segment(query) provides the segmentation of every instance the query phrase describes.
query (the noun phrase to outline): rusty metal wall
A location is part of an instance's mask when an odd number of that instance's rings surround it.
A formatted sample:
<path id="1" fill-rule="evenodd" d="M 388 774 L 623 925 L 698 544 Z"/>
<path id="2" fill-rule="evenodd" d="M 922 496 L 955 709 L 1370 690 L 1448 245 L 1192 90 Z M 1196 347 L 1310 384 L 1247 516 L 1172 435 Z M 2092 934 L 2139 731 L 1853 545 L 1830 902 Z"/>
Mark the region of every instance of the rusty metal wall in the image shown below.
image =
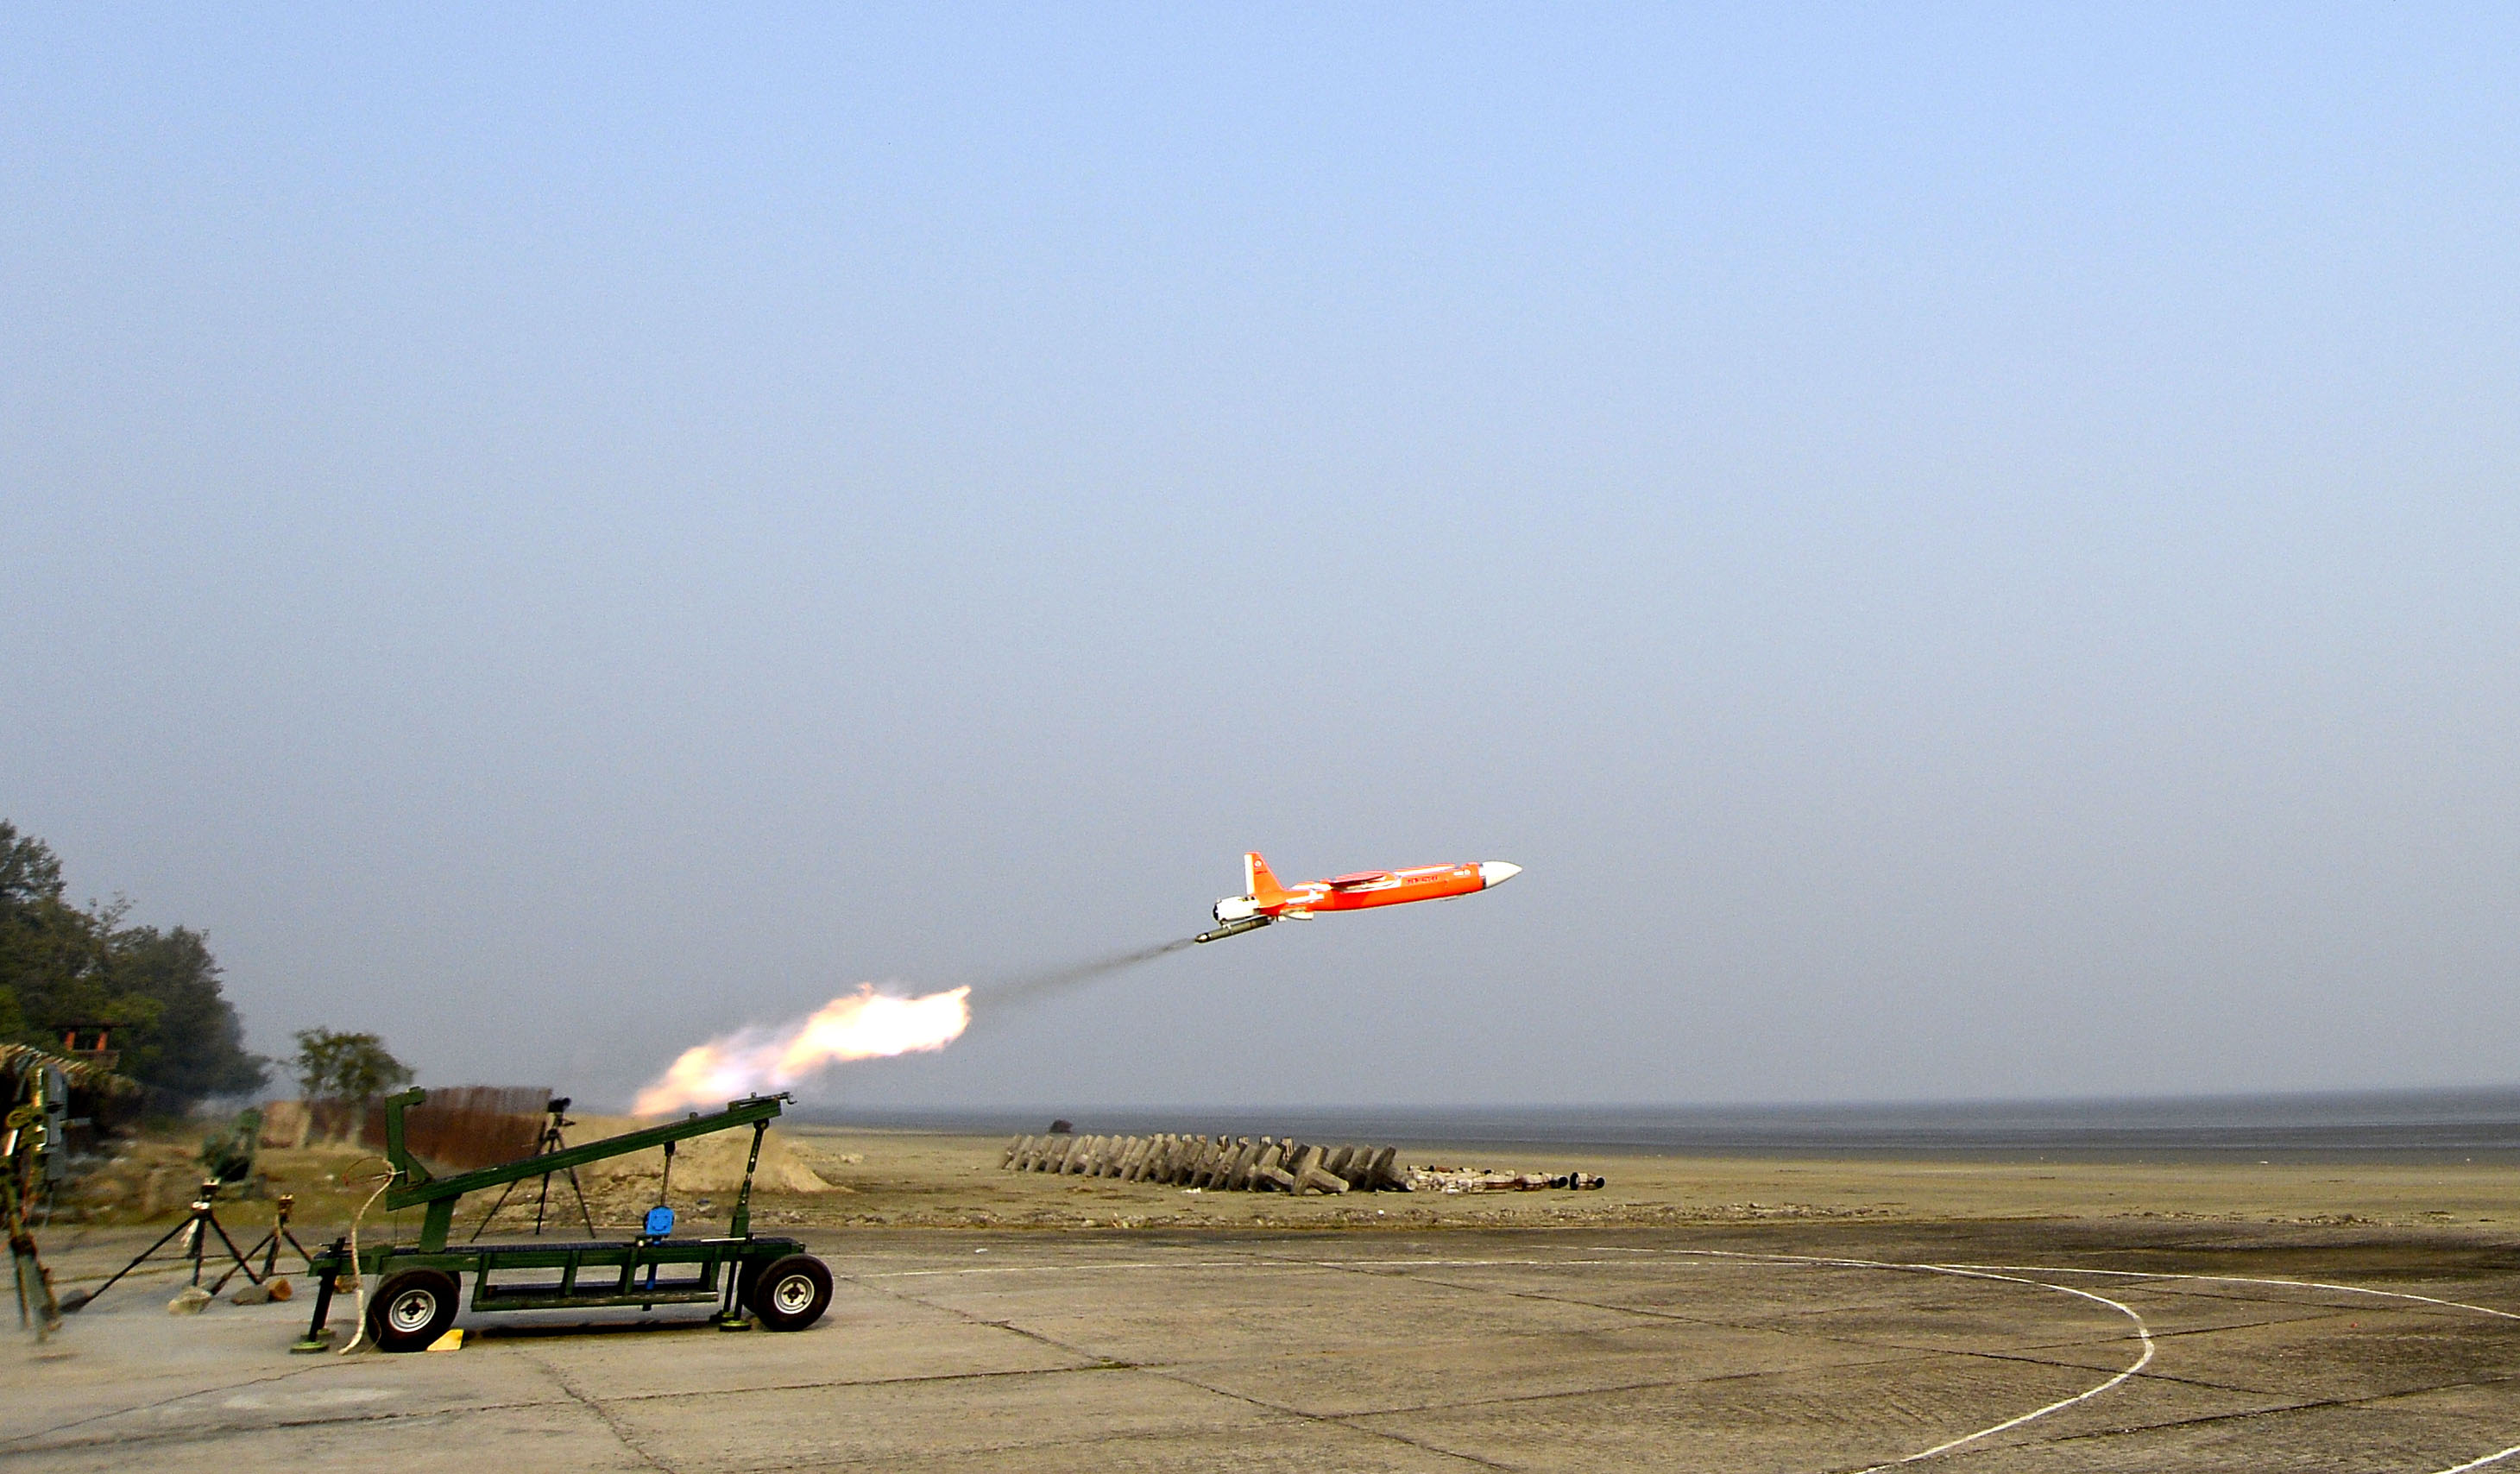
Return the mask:
<path id="1" fill-rule="evenodd" d="M 408 1149 L 434 1167 L 459 1171 L 501 1164 L 530 1155 L 537 1145 L 545 1119 L 544 1108 L 551 1096 L 548 1088 L 471 1086 L 428 1090 L 427 1102 L 405 1114 L 405 1127 Z M 381 1151 L 385 1140 L 383 1107 L 375 1105 L 367 1112 L 361 1143 Z"/>

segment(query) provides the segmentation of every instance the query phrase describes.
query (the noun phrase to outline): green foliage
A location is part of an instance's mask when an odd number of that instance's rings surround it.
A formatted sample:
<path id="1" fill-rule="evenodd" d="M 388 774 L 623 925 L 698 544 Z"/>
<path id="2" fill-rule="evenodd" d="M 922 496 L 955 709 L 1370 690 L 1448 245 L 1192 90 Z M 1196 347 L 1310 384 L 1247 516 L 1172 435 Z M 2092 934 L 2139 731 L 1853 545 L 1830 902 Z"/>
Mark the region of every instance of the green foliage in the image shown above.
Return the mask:
<path id="1" fill-rule="evenodd" d="M 0 1038 L 49 1049 L 61 1046 L 59 1027 L 73 1023 L 112 1023 L 122 1073 L 142 1083 L 154 1110 L 182 1111 L 207 1096 L 254 1092 L 268 1079 L 266 1062 L 243 1049 L 241 1025 L 220 985 L 218 967 L 200 931 L 124 925 L 127 903 L 80 908 L 67 901 L 60 864 L 47 845 L 0 820 Z"/>
<path id="2" fill-rule="evenodd" d="M 387 1051 L 377 1034 L 338 1032 L 318 1028 L 298 1031 L 294 1037 L 299 1047 L 294 1065 L 303 1097 L 309 1100 L 335 1100 L 362 1106 L 410 1083 L 414 1073 Z"/>
<path id="3" fill-rule="evenodd" d="M 248 1108 L 239 1114 L 229 1128 L 204 1139 L 200 1155 L 202 1168 L 214 1180 L 221 1183 L 242 1182 L 252 1174 L 263 1119 L 259 1109 Z"/>
<path id="4" fill-rule="evenodd" d="M 202 933 L 180 926 L 164 931 L 147 926 L 117 929 L 110 935 L 111 976 L 123 997 L 146 999 L 154 1016 L 134 1033 L 135 1049 L 125 1053 L 121 1067 L 165 1096 L 188 1102 L 211 1096 L 244 1094 L 261 1089 L 268 1079 L 267 1062 L 244 1050 L 241 1023 L 221 990 L 218 967 Z"/>

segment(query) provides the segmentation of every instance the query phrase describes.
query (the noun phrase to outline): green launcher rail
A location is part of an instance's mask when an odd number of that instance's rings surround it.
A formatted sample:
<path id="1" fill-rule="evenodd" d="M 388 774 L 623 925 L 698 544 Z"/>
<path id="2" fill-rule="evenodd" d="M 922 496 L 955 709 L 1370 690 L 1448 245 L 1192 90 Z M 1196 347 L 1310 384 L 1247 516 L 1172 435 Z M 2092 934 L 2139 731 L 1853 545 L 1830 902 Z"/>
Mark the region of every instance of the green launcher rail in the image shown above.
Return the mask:
<path id="1" fill-rule="evenodd" d="M 578 1146 L 445 1178 L 435 1178 L 406 1147 L 405 1112 L 425 1102 L 426 1091 L 413 1089 L 385 1100 L 386 1156 L 396 1179 L 384 1197 L 389 1212 L 422 1205 L 426 1209 L 418 1246 L 424 1253 L 444 1249 L 457 1200 L 469 1193 L 565 1171 L 578 1166 L 750 1125 L 753 1139 L 730 1230 L 731 1237 L 743 1237 L 747 1231 L 750 1186 L 769 1121 L 781 1114 L 786 1094 L 754 1096 L 732 1102 L 722 1110 L 590 1142 Z"/>
<path id="2" fill-rule="evenodd" d="M 770 1330 L 801 1330 L 821 1316 L 832 1295 L 831 1272 L 792 1238 L 752 1236 L 749 1219 L 751 1186 L 769 1122 L 781 1114 L 785 1094 L 746 1097 L 711 1112 L 492 1167 L 440 1177 L 408 1150 L 404 1117 L 428 1097 L 417 1088 L 386 1099 L 386 1157 L 394 1175 L 383 1199 L 388 1210 L 424 1209 L 417 1241 L 362 1246 L 354 1257 L 345 1238 L 314 1255 L 316 1302 L 301 1351 L 325 1350 L 331 1300 L 359 1276 L 378 1275 L 367 1318 L 368 1334 L 385 1351 L 419 1350 L 450 1327 L 464 1298 L 462 1279 L 472 1278 L 470 1310 L 487 1312 L 717 1303 L 721 1328 L 745 1329 L 747 1311 Z M 754 1134 L 727 1235 L 677 1238 L 660 1232 L 612 1241 L 553 1241 L 448 1244 L 456 1204 L 463 1196 L 617 1156 L 662 1147 L 669 1162 L 677 1141 L 749 1126 Z"/>

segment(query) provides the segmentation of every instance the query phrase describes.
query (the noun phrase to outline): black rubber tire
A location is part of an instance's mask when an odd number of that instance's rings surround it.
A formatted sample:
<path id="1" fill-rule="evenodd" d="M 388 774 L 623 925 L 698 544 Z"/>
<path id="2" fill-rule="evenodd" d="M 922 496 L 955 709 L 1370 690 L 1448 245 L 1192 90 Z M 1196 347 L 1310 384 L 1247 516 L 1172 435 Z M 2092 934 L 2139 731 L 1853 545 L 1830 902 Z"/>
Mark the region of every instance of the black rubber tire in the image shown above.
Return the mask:
<path id="1" fill-rule="evenodd" d="M 813 1324 L 826 1311 L 832 1296 L 832 1279 L 827 1265 L 811 1255 L 796 1254 L 784 1257 L 752 1273 L 745 1299 L 747 1306 L 765 1329 L 780 1331 L 801 1330 Z"/>
<path id="2" fill-rule="evenodd" d="M 460 1286 L 455 1276 L 435 1269 L 410 1269 L 385 1276 L 369 1302 L 366 1319 L 367 1336 L 382 1352 L 398 1353 L 423 1351 L 452 1327 L 460 1308 Z"/>

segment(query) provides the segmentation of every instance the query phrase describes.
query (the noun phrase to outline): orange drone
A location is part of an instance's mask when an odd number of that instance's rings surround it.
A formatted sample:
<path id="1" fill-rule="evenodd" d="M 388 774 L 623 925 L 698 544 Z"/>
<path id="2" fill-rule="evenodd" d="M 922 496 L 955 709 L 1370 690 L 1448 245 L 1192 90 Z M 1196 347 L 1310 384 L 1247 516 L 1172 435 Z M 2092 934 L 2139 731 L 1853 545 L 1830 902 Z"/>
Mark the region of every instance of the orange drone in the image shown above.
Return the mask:
<path id="1" fill-rule="evenodd" d="M 1195 942 L 1206 943 L 1257 929 L 1282 919 L 1309 919 L 1319 913 L 1349 911 L 1462 896 L 1499 885 L 1521 871 L 1518 866 L 1501 862 L 1471 863 L 1385 871 L 1364 871 L 1287 887 L 1281 884 L 1258 853 L 1245 853 L 1246 894 L 1221 899 L 1212 910 L 1219 928 L 1195 936 Z"/>

